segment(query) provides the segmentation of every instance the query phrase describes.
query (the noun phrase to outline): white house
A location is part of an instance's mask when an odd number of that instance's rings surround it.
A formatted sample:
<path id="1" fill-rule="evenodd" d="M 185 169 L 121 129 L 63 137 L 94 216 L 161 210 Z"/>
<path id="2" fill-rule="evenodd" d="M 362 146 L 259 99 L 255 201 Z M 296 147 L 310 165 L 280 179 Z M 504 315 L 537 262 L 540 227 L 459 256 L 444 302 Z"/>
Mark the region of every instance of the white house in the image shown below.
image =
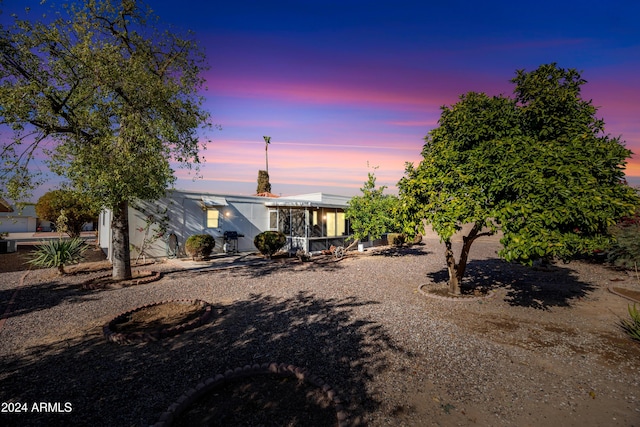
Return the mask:
<path id="1" fill-rule="evenodd" d="M 288 237 L 285 249 L 292 253 L 301 250 L 316 252 L 334 246 L 344 245 L 351 234 L 350 228 L 344 212 L 351 197 L 318 193 L 281 197 L 272 195 L 250 196 L 215 194 L 171 190 L 166 197 L 155 202 L 143 202 L 130 206 L 129 219 L 130 242 L 133 248 L 131 256 L 135 259 L 143 250 L 145 258 L 153 258 L 180 255 L 186 239 L 193 234 L 211 234 L 216 240 L 215 252 L 247 252 L 256 250 L 253 241 L 256 235 L 267 230 L 281 231 Z M 99 215 L 99 243 L 107 255 L 111 259 L 111 226 L 112 212 L 107 210 Z M 176 242 L 180 252 L 175 254 Z"/>
<path id="2" fill-rule="evenodd" d="M 35 205 L 31 204 L 25 204 L 21 209 L 15 208 L 2 199 L 0 199 L 0 233 L 15 233 L 36 232 L 38 224 L 38 220 L 35 211 Z"/>

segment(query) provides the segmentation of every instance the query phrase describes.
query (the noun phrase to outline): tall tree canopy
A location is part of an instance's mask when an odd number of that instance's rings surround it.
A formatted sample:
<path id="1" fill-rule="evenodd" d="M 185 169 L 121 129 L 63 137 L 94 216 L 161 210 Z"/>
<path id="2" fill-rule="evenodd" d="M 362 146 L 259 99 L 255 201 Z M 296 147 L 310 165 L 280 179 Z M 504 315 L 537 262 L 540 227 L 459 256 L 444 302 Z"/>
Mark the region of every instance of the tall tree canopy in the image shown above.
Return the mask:
<path id="1" fill-rule="evenodd" d="M 411 233 L 424 218 L 445 243 L 450 292 L 459 295 L 471 244 L 481 235 L 494 233 L 499 228 L 503 233 L 501 255 L 507 260 L 529 263 L 536 259 L 555 257 L 565 259 L 606 246 L 611 241 L 606 229 L 623 216 L 631 214 L 639 201 L 635 191 L 624 183 L 624 166 L 631 153 L 620 140 L 604 133 L 604 121 L 595 117 L 597 110 L 592 103 L 581 98 L 580 89 L 586 82 L 576 70 L 559 68 L 556 64 L 547 64 L 529 73 L 519 69 L 511 82 L 516 85 L 513 98 L 471 92 L 461 96 L 459 102 L 450 107 L 443 107 L 438 126 L 426 136 L 422 154 L 424 158 L 417 167 L 408 163 L 405 176 L 399 183 L 401 213 L 406 231 Z M 469 234 L 463 237 L 463 247 L 457 262 L 452 251 L 451 238 L 465 224 L 474 224 Z"/>
<path id="2" fill-rule="evenodd" d="M 13 130 L 13 138 L 2 145 L 0 183 L 13 199 L 23 198 L 35 183 L 28 164 L 42 152 L 50 158 L 49 168 L 69 180 L 73 186 L 113 210 L 113 261 L 115 278 L 131 277 L 127 215 L 129 202 L 136 199 L 149 200 L 160 198 L 175 179 L 170 162 L 174 161 L 190 167 L 199 163 L 200 131 L 209 127 L 209 115 L 202 107 L 202 98 L 198 93 L 204 83 L 200 72 L 205 69 L 204 56 L 190 36 L 182 38 L 169 30 L 162 30 L 151 10 L 135 0 L 84 0 L 37 20 L 15 18 L 14 26 L 0 29 L 0 124 Z"/>

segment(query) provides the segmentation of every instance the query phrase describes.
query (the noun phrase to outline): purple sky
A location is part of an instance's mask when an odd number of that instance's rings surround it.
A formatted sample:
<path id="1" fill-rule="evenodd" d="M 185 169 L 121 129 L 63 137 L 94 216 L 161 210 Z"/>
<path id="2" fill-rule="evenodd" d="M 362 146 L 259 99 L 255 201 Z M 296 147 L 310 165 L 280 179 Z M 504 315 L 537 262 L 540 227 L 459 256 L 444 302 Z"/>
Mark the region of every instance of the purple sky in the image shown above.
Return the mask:
<path id="1" fill-rule="evenodd" d="M 448 0 L 432 6 L 424 1 L 243 1 L 157 0 L 149 2 L 163 22 L 194 31 L 208 58 L 206 107 L 223 130 L 214 132 L 205 154 L 204 179 L 194 181 L 179 170 L 178 188 L 237 194 L 255 194 L 258 170 L 265 167 L 264 135 L 270 136 L 269 165 L 273 193 L 284 195 L 319 191 L 354 196 L 375 166 L 379 184 L 388 185 L 390 193 L 403 175 L 405 162 L 419 162 L 424 137 L 437 123 L 440 105 L 456 103 L 460 94 L 470 91 L 511 95 L 514 86 L 509 82 L 517 69 L 532 70 L 545 63 L 556 62 L 563 68 L 577 68 L 588 82 L 583 88 L 583 97 L 594 101 L 610 135 L 621 137 L 636 154 L 626 169 L 631 184 L 640 185 L 640 27 L 640 4 L 636 0 L 563 2 L 540 0 L 536 2 Z M 24 5 L 25 1 L 5 0 L 4 5 Z"/>

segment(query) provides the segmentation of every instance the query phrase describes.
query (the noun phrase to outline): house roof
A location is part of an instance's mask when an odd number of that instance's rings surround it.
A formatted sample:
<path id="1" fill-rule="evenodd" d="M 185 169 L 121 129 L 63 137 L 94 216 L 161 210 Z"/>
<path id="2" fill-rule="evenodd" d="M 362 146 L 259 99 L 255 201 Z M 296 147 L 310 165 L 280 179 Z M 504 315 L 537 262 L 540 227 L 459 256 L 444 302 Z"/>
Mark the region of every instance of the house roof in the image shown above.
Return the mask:
<path id="1" fill-rule="evenodd" d="M 6 211 L 0 210 L 0 217 L 5 218 L 24 218 L 29 217 L 36 218 L 37 216 L 35 209 L 35 204 L 26 204 L 15 210 L 9 204 L 9 208 L 12 210 Z"/>
<path id="2" fill-rule="evenodd" d="M 265 203 L 266 206 L 275 207 L 315 207 L 338 208 L 346 208 L 351 197 L 334 195 L 322 193 L 312 193 L 310 194 L 282 197 Z"/>
<path id="3" fill-rule="evenodd" d="M 262 197 L 273 198 L 278 198 L 281 196 L 268 192 L 261 192 L 263 193 L 258 193 L 254 196 Z"/>
<path id="4" fill-rule="evenodd" d="M 214 207 L 227 206 L 228 206 L 228 202 L 224 196 L 217 197 L 213 196 L 207 196 L 203 195 L 201 198 L 201 203 L 204 208 Z"/>
<path id="5" fill-rule="evenodd" d="M 190 198 L 198 200 L 202 208 L 212 208 L 225 206 L 240 201 L 249 201 L 262 204 L 268 207 L 315 207 L 338 208 L 346 208 L 351 197 L 321 193 L 314 193 L 290 196 L 276 196 L 271 193 L 271 196 L 253 195 L 249 196 L 245 195 L 219 194 L 179 190 L 172 190 L 170 194 L 182 194 Z"/>
<path id="6" fill-rule="evenodd" d="M 2 198 L 0 198 L 0 212 L 13 212 L 14 210 L 11 205 Z"/>

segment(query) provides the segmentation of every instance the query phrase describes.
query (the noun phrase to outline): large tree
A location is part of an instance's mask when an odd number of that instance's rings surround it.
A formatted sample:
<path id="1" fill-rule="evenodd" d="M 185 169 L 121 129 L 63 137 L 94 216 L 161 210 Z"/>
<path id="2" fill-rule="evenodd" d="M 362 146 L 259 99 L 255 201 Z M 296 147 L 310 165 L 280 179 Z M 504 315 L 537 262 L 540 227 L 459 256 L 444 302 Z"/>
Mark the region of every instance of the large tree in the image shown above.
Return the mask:
<path id="1" fill-rule="evenodd" d="M 46 193 L 39 198 L 35 206 L 35 210 L 38 218 L 52 222 L 56 222 L 62 214 L 65 219 L 68 234 L 72 237 L 78 237 L 82 230 L 84 224 L 95 221 L 99 215 L 99 211 L 92 202 L 85 194 L 70 190 L 54 190 Z"/>
<path id="2" fill-rule="evenodd" d="M 475 93 L 463 94 L 455 105 L 443 107 L 438 127 L 428 133 L 422 153 L 423 159 L 417 167 L 408 163 L 405 176 L 399 183 L 402 216 L 407 233 L 411 233 L 424 218 L 444 242 L 450 294 L 459 294 L 471 246 L 478 237 L 501 230 L 503 234 L 500 256 L 507 260 L 528 263 L 541 258 L 560 258 L 566 260 L 577 254 L 603 248 L 611 241 L 606 229 L 623 216 L 631 214 L 639 202 L 634 190 L 624 183 L 624 166 L 631 153 L 619 139 L 604 133 L 604 122 L 596 117 L 597 109 L 580 95 L 580 87 L 586 83 L 576 70 L 559 68 L 556 64 L 547 64 L 531 72 L 519 70 L 512 82 L 516 84 L 513 98 Z M 473 225 L 464 237 L 461 252 L 456 262 L 450 238 L 465 224 Z"/>
<path id="3" fill-rule="evenodd" d="M 113 211 L 113 276 L 118 279 L 131 278 L 128 227 L 128 204 L 134 200 L 151 200 L 162 197 L 174 178 L 171 161 L 190 167 L 199 163 L 200 131 L 209 127 L 209 114 L 202 109 L 202 98 L 198 92 L 204 83 L 200 72 L 206 68 L 203 54 L 189 34 L 184 38 L 169 30 L 162 30 L 151 10 L 135 0 L 84 0 L 37 20 L 16 18 L 13 26 L 0 29 L 0 123 L 13 130 L 13 139 L 3 145 L 0 182 L 13 199 L 21 198 L 35 184 L 28 163 L 43 150 L 51 159 L 49 166 L 53 171 L 67 178 L 77 190 L 83 192 Z"/>

